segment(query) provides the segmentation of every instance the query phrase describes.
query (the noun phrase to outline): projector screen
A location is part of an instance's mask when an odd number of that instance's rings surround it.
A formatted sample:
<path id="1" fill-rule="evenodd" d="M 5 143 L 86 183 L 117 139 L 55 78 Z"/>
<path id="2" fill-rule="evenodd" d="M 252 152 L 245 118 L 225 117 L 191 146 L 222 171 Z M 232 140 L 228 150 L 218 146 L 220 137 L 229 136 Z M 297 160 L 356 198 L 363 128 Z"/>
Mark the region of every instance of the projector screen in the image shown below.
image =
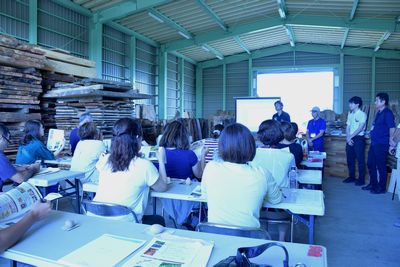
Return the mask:
<path id="1" fill-rule="evenodd" d="M 272 119 L 272 115 L 276 113 L 274 105 L 276 101 L 280 100 L 280 97 L 266 97 L 264 98 L 236 98 L 236 122 L 244 125 L 249 128 L 251 132 L 257 132 L 258 128 L 262 121 L 268 119 Z"/>

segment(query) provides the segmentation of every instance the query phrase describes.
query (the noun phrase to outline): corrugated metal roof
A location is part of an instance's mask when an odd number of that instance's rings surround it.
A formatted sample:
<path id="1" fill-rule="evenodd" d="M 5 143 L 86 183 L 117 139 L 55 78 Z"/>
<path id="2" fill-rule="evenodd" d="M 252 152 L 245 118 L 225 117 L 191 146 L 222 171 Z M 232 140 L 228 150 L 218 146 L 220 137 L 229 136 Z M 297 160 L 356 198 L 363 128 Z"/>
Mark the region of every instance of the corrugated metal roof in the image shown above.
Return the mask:
<path id="1" fill-rule="evenodd" d="M 353 0 L 289 0 L 285 2 L 288 10 L 288 14 L 295 15 L 311 15 L 330 16 L 349 17 L 352 9 L 353 4 Z"/>
<path id="2" fill-rule="evenodd" d="M 79 4 L 84 7 L 91 10 L 93 12 L 99 11 L 99 10 L 116 5 L 119 3 L 125 1 L 123 0 L 74 0 L 75 3 Z"/>
<path id="3" fill-rule="evenodd" d="M 304 43 L 321 44 L 337 45 L 341 45 L 342 40 L 345 32 L 345 29 L 318 27 L 296 26 L 292 26 L 294 33 L 296 42 Z"/>
<path id="4" fill-rule="evenodd" d="M 368 31 L 351 30 L 348 35 L 348 37 L 346 41 L 346 46 L 358 47 L 369 48 L 375 48 L 376 45 L 380 38 L 383 36 L 384 32 Z"/>
<path id="5" fill-rule="evenodd" d="M 392 33 L 388 39 L 380 46 L 383 49 L 393 49 L 400 50 L 400 33 Z"/>
<path id="6" fill-rule="evenodd" d="M 275 46 L 289 43 L 289 39 L 283 26 L 279 26 L 274 28 L 255 32 L 243 35 L 240 38 L 244 43 L 251 51 L 256 50 L 263 48 Z"/>
<path id="7" fill-rule="evenodd" d="M 215 55 L 210 52 L 206 52 L 202 47 L 198 46 L 192 46 L 181 50 L 179 50 L 179 53 L 191 58 L 196 61 L 201 61 L 205 60 L 214 59 L 216 58 Z"/>

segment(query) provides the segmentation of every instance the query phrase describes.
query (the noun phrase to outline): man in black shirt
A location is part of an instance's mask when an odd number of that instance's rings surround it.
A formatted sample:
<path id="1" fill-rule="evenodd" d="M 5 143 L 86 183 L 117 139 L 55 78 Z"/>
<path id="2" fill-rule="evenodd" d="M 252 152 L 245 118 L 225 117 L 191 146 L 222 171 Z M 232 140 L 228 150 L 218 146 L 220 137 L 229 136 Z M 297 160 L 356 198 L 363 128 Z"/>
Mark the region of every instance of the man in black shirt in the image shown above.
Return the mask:
<path id="1" fill-rule="evenodd" d="M 276 120 L 280 122 L 283 121 L 291 122 L 289 114 L 283 111 L 283 103 L 279 100 L 275 102 L 274 105 L 277 112 L 277 113 L 274 114 L 272 118 L 274 120 Z"/>

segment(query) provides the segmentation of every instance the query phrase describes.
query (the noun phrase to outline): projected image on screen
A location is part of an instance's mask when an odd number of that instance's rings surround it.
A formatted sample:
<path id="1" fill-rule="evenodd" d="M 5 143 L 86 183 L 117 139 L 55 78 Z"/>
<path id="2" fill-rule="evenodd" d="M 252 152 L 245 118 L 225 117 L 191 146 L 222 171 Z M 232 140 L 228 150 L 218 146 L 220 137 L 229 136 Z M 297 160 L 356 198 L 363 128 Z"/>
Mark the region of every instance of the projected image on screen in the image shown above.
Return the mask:
<path id="1" fill-rule="evenodd" d="M 268 119 L 272 119 L 272 117 L 276 112 L 274 105 L 275 102 L 281 99 L 278 97 L 272 97 L 268 98 L 236 98 L 236 122 L 240 123 L 244 125 L 249 128 L 253 132 L 257 132 L 258 128 L 262 121 Z"/>

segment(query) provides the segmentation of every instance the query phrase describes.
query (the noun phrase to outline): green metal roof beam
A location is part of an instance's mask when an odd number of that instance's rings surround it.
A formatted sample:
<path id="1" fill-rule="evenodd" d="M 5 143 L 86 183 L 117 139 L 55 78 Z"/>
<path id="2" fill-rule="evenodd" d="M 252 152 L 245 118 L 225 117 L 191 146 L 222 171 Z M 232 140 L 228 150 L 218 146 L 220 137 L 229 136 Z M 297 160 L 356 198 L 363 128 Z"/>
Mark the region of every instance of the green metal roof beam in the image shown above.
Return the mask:
<path id="1" fill-rule="evenodd" d="M 250 50 L 247 47 L 240 38 L 239 36 L 235 36 L 234 39 L 239 46 L 248 54 L 251 54 Z"/>
<path id="2" fill-rule="evenodd" d="M 285 0 L 277 0 L 278 7 L 278 11 L 281 18 L 282 19 L 286 19 L 286 14 L 287 10 L 285 2 Z"/>
<path id="3" fill-rule="evenodd" d="M 271 56 L 288 52 L 295 51 L 317 53 L 322 53 L 338 55 L 341 53 L 348 55 L 366 57 L 373 57 L 391 59 L 400 59 L 400 51 L 394 50 L 380 50 L 374 53 L 373 49 L 354 47 L 355 48 L 346 47 L 342 49 L 338 46 L 323 45 L 313 44 L 296 44 L 298 45 L 294 48 L 289 45 L 283 45 L 266 48 L 255 51 L 250 55 L 243 53 L 230 56 L 224 58 L 224 60 L 218 60 L 216 59 L 200 62 L 196 65 L 201 68 L 206 68 L 218 66 L 223 64 L 227 64 L 234 63 L 246 60 L 250 58 L 254 59 L 269 56 Z"/>
<path id="4" fill-rule="evenodd" d="M 353 4 L 350 16 L 350 21 L 354 19 L 355 13 L 359 3 L 359 0 L 354 0 L 353 3 Z"/>
<path id="5" fill-rule="evenodd" d="M 387 31 L 387 32 L 384 33 L 379 40 L 376 45 L 374 49 L 374 52 L 377 52 L 380 48 L 380 47 L 383 43 L 385 41 L 390 37 L 391 33 Z"/>
<path id="6" fill-rule="evenodd" d="M 203 44 L 201 47 L 207 52 L 214 54 L 219 60 L 223 60 L 224 58 L 223 54 L 214 48 L 212 47 L 207 44 Z"/>
<path id="7" fill-rule="evenodd" d="M 341 45 L 341 49 L 343 49 L 345 45 L 348 35 L 350 30 L 347 28 L 344 33 Z"/>
<path id="8" fill-rule="evenodd" d="M 158 11 L 153 8 L 149 8 L 149 13 L 153 14 L 156 18 L 157 17 L 165 23 L 172 28 L 173 28 L 179 32 L 183 33 L 183 35 L 185 35 L 191 39 L 193 38 L 193 35 L 187 30 L 178 24 L 174 21 Z"/>
<path id="9" fill-rule="evenodd" d="M 124 17 L 136 12 L 140 11 L 170 2 L 170 0 L 138 0 L 134 1 L 130 0 L 125 1 L 121 2 L 110 7 L 97 12 L 99 16 L 99 22 L 104 23 Z"/>
<path id="10" fill-rule="evenodd" d="M 293 47 L 295 47 L 295 38 L 294 33 L 291 26 L 285 26 L 285 29 L 289 39 L 290 45 Z"/>
<path id="11" fill-rule="evenodd" d="M 355 18 L 352 22 L 347 22 L 342 18 L 338 17 L 320 16 L 310 16 L 298 15 L 296 16 L 288 15 L 285 21 L 285 25 L 292 26 L 300 25 L 333 28 L 345 28 L 372 31 L 381 31 L 400 32 L 400 27 L 396 28 L 396 21 L 393 19 L 377 19 Z M 165 44 L 167 51 L 172 51 L 195 45 L 200 45 L 208 42 L 226 38 L 231 38 L 238 35 L 249 33 L 270 28 L 274 28 L 282 26 L 282 20 L 278 17 L 276 18 L 268 18 L 239 25 L 230 28 L 228 32 L 220 30 L 211 31 L 197 35 L 192 40 L 183 40 L 173 41 Z"/>
<path id="12" fill-rule="evenodd" d="M 169 52 L 169 53 L 174 55 L 185 60 L 186 61 L 191 63 L 195 65 L 198 63 L 197 61 L 193 60 L 193 59 L 186 56 L 176 51 L 171 51 L 173 52 Z"/>
<path id="13" fill-rule="evenodd" d="M 131 36 L 135 36 L 138 39 L 156 47 L 157 47 L 161 46 L 156 42 L 147 37 L 140 34 L 126 27 L 125 27 L 118 23 L 114 22 L 108 22 L 107 25 L 115 29 Z"/>
<path id="14" fill-rule="evenodd" d="M 220 17 L 203 1 L 205 0 L 197 0 L 197 2 L 206 12 L 225 32 L 226 30 L 227 32 L 228 28 Z"/>
<path id="15" fill-rule="evenodd" d="M 51 0 L 54 2 L 58 4 L 74 11 L 83 15 L 89 16 L 89 17 L 93 15 L 93 14 L 89 9 L 85 8 L 78 4 L 77 4 L 70 0 L 66 1 L 67 0 Z"/>

